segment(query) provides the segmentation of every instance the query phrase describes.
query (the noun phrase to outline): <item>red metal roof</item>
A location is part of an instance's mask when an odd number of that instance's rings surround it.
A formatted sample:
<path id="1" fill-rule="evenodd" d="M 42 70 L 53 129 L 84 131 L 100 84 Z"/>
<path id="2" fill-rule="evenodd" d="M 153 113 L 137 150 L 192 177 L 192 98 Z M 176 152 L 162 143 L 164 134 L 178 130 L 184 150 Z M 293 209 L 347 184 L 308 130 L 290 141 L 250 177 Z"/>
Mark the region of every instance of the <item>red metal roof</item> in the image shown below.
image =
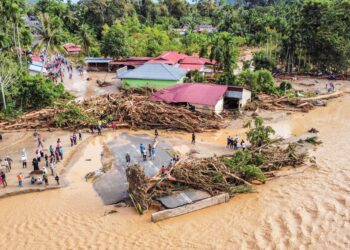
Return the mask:
<path id="1" fill-rule="evenodd" d="M 126 60 L 129 61 L 147 61 L 153 58 L 151 57 L 130 57 Z"/>
<path id="2" fill-rule="evenodd" d="M 181 60 L 188 56 L 186 55 L 176 51 L 164 51 L 160 56 L 156 57 L 148 62 L 151 62 L 158 61 L 159 64 L 159 62 L 169 64 L 167 63 L 176 64 Z"/>
<path id="3" fill-rule="evenodd" d="M 204 64 L 180 64 L 180 66 L 179 67 L 183 69 L 185 69 L 189 71 L 193 71 L 195 70 L 202 71 L 203 69 Z"/>
<path id="4" fill-rule="evenodd" d="M 81 47 L 82 46 L 78 45 L 72 43 L 68 43 L 63 46 L 68 52 L 79 52 L 81 51 Z"/>
<path id="5" fill-rule="evenodd" d="M 31 60 L 34 62 L 42 62 L 40 56 L 33 55 L 32 57 L 31 55 Z"/>
<path id="6" fill-rule="evenodd" d="M 154 93 L 150 98 L 153 101 L 162 101 L 168 103 L 189 103 L 215 106 L 219 100 L 223 97 L 228 87 L 224 85 L 211 84 L 203 83 L 187 83 L 183 84 L 179 84 L 159 91 Z"/>

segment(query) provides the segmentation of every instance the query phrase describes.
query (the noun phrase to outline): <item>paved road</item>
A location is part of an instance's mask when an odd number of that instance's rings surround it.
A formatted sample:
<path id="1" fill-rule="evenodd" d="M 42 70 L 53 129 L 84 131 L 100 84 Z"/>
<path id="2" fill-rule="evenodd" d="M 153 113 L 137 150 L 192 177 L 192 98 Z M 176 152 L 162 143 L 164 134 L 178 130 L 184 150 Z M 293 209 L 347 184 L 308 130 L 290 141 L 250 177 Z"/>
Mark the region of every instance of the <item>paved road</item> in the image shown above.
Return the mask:
<path id="1" fill-rule="evenodd" d="M 156 157 L 153 161 L 148 158 L 146 162 L 142 160 L 140 150 L 140 142 L 148 149 L 148 144 L 151 144 L 153 139 L 145 135 L 131 135 L 124 133 L 118 136 L 108 143 L 108 144 L 115 158 L 115 168 L 111 170 L 102 176 L 94 183 L 94 187 L 106 205 L 117 203 L 128 196 L 127 192 L 128 186 L 125 173 L 126 165 L 125 157 L 126 153 L 129 153 L 131 157 L 131 164 L 138 164 L 144 167 L 146 175 L 151 177 L 158 173 L 163 163 L 166 167 L 172 159 L 168 151 L 172 148 L 160 139 L 156 149 Z"/>

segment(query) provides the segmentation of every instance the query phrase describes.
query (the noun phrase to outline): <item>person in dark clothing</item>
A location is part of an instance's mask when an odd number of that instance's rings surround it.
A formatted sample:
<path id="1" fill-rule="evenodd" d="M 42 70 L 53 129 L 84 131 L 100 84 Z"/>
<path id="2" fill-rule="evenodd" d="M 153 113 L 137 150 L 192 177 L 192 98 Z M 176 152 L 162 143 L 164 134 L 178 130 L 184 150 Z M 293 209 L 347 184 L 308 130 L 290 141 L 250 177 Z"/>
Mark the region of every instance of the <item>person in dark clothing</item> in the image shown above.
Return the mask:
<path id="1" fill-rule="evenodd" d="M 38 171 L 39 169 L 39 164 L 37 159 L 35 158 L 34 157 L 32 163 L 34 170 L 34 171 Z"/>
<path id="2" fill-rule="evenodd" d="M 7 187 L 6 175 L 5 172 L 1 171 L 0 174 L 2 178 L 2 183 L 4 188 Z"/>
<path id="3" fill-rule="evenodd" d="M 149 157 L 152 157 L 152 147 L 150 143 L 148 146 Z"/>
<path id="4" fill-rule="evenodd" d="M 192 142 L 190 143 L 195 144 L 196 138 L 196 136 L 194 132 L 192 134 Z"/>
<path id="5" fill-rule="evenodd" d="M 82 134 L 80 130 L 79 130 L 78 134 L 79 138 L 79 141 L 83 140 L 82 139 Z"/>
<path id="6" fill-rule="evenodd" d="M 77 137 L 75 133 L 73 135 L 73 141 L 74 145 L 77 145 Z"/>
<path id="7" fill-rule="evenodd" d="M 57 183 L 57 185 L 60 185 L 59 178 L 59 177 L 56 173 L 55 179 Z"/>
<path id="8" fill-rule="evenodd" d="M 2 142 L 3 138 L 2 134 L 0 132 L 0 142 Z"/>
<path id="9" fill-rule="evenodd" d="M 127 165 L 128 164 L 132 161 L 131 160 L 130 155 L 127 153 L 125 157 Z"/>
<path id="10" fill-rule="evenodd" d="M 94 133 L 94 126 L 92 125 L 90 125 L 90 130 L 93 135 Z"/>
<path id="11" fill-rule="evenodd" d="M 45 157 L 45 165 L 48 169 L 49 164 L 49 160 L 48 162 L 49 158 L 47 154 L 46 153 L 44 159 Z"/>
<path id="12" fill-rule="evenodd" d="M 73 136 L 70 136 L 71 147 L 73 147 L 74 143 Z"/>

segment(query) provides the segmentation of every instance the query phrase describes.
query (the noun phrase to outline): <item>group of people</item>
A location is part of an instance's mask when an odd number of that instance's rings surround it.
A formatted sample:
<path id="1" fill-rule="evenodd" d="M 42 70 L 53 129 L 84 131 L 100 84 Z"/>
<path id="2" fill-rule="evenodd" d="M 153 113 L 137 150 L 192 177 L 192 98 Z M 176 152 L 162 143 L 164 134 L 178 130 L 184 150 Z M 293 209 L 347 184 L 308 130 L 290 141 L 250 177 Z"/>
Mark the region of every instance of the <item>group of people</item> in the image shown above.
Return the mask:
<path id="1" fill-rule="evenodd" d="M 154 140 L 152 144 L 153 145 L 149 144 L 148 143 L 148 147 L 147 151 L 145 147 L 141 142 L 140 146 L 140 150 L 141 156 L 144 162 L 145 161 L 147 160 L 147 154 L 148 156 L 151 160 L 154 160 L 156 155 L 156 140 Z"/>
<path id="2" fill-rule="evenodd" d="M 49 70 L 49 75 L 52 80 L 57 84 L 59 77 L 62 83 L 63 82 L 64 74 L 66 68 L 69 75 L 69 79 L 72 79 L 73 69 L 72 65 L 68 63 L 68 60 L 62 54 L 58 54 L 54 56 L 53 60 L 48 62 L 46 65 Z"/>
<path id="3" fill-rule="evenodd" d="M 78 132 L 78 138 L 77 137 L 76 133 L 74 131 L 73 135 L 70 136 L 71 147 L 74 147 L 72 146 L 77 145 L 77 140 L 78 140 L 79 137 L 79 141 L 83 140 L 82 139 L 82 134 L 80 130 Z"/>
<path id="4" fill-rule="evenodd" d="M 43 139 L 42 135 L 35 131 L 33 135 L 37 141 L 37 147 L 35 151 L 35 156 L 32 161 L 32 165 L 34 170 L 33 174 L 30 178 L 30 184 L 40 184 L 44 183 L 48 185 L 49 178 L 48 177 L 48 167 L 51 171 L 51 175 L 55 177 L 54 178 L 58 185 L 60 179 L 57 173 L 55 173 L 55 167 L 56 163 L 63 159 L 63 147 L 60 139 L 58 137 L 56 148 L 50 145 L 49 150 L 49 155 L 44 153 L 44 146 Z M 6 158 L 0 160 L 2 169 L 0 171 L 0 183 L 4 188 L 8 186 L 6 176 L 6 172 L 10 172 L 12 168 L 12 164 L 13 160 L 8 156 L 4 157 Z M 23 169 L 27 168 L 27 152 L 24 147 L 21 152 L 21 160 Z M 21 171 L 17 176 L 18 186 L 23 188 L 23 175 Z M 42 161 L 45 164 L 41 169 L 39 165 Z M 79 140 L 82 140 L 82 136 L 79 131 Z M 37 177 L 34 175 L 38 175 L 42 173 L 42 177 Z"/>
<path id="5" fill-rule="evenodd" d="M 100 135 L 102 135 L 102 129 L 103 129 L 102 125 L 102 121 L 100 120 L 99 120 L 97 125 L 96 126 L 94 125 L 90 125 L 90 131 L 93 135 L 94 133 L 94 129 L 98 130 L 97 131 L 97 134 Z"/>
<path id="6" fill-rule="evenodd" d="M 227 139 L 227 147 L 229 148 L 233 148 L 234 150 L 238 150 L 239 146 L 239 144 L 243 151 L 246 149 L 246 144 L 244 140 L 242 139 L 240 143 L 239 142 L 239 138 L 237 134 L 233 139 L 230 135 Z"/>
<path id="7" fill-rule="evenodd" d="M 180 160 L 180 159 L 179 155 L 175 155 L 171 160 L 170 163 L 166 169 L 165 165 L 162 165 L 160 172 L 163 177 L 166 175 L 166 174 L 168 170 L 168 173 L 172 174 L 174 171 L 174 164 Z"/>

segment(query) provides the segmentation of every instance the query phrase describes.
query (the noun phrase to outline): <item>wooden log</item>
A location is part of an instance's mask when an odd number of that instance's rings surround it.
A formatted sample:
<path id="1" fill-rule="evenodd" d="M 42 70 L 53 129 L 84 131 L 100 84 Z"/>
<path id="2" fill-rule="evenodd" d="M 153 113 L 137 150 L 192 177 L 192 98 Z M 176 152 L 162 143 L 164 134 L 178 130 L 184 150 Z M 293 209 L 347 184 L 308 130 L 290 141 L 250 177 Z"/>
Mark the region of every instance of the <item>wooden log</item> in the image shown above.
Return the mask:
<path id="1" fill-rule="evenodd" d="M 179 207 L 172 209 L 168 209 L 154 213 L 152 214 L 151 218 L 152 222 L 156 222 L 181 215 L 196 211 L 204 208 L 223 203 L 228 201 L 230 197 L 228 193 L 224 193 L 219 195 L 208 198 L 194 203 Z"/>
<path id="2" fill-rule="evenodd" d="M 299 100 L 306 101 L 323 100 L 339 97 L 345 93 L 342 91 L 337 91 L 330 94 L 322 95 L 321 95 L 314 97 L 306 98 L 302 98 Z"/>

